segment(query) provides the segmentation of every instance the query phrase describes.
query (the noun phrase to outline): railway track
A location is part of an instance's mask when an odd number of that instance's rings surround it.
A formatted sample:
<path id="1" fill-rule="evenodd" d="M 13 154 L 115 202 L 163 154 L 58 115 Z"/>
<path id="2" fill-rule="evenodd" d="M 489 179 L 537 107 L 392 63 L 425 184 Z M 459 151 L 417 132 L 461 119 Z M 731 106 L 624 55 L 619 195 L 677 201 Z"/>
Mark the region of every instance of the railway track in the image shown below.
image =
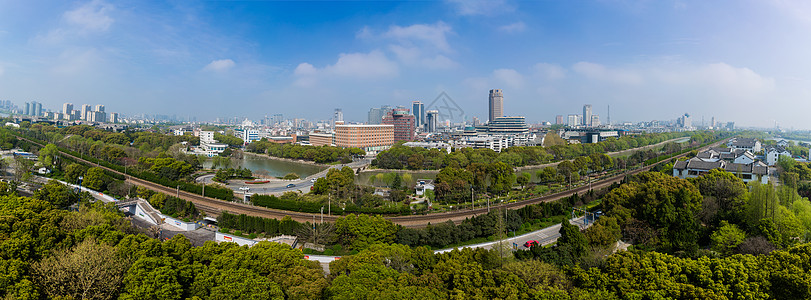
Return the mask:
<path id="1" fill-rule="evenodd" d="M 98 165 L 99 168 L 125 176 L 126 182 L 152 190 L 170 195 L 175 195 L 182 199 L 193 202 L 199 210 L 205 212 L 207 216 L 217 216 L 223 211 L 235 214 L 243 214 L 262 217 L 279 219 L 288 216 L 299 222 L 320 221 L 323 216 L 323 221 L 334 222 L 339 216 L 278 210 L 227 201 L 206 197 L 192 193 L 175 189 L 131 176 L 110 168 Z M 407 227 L 419 228 L 427 225 L 451 221 L 458 224 L 467 218 L 487 213 L 491 209 L 517 209 L 529 205 L 545 202 L 550 202 L 592 189 L 599 189 L 621 181 L 625 176 L 649 170 L 660 162 L 628 172 L 569 190 L 521 201 L 496 205 L 492 205 L 489 209 L 485 207 L 433 214 L 385 217 L 394 223 Z M 59 151 L 64 155 L 91 165 L 96 164 L 84 159 Z M 720 144 L 726 140 L 723 140 L 701 148 L 705 149 Z M 43 147 L 39 142 L 17 136 L 20 138 Z M 684 157 L 686 153 L 674 157 Z"/>

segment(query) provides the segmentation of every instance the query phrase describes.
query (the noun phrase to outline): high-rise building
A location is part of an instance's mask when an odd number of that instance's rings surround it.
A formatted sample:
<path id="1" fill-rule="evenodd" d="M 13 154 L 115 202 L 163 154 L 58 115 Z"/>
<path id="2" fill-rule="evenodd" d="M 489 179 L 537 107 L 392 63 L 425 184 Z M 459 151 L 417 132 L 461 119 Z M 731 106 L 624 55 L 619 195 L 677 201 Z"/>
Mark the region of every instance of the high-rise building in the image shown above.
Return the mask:
<path id="1" fill-rule="evenodd" d="M 87 120 L 88 116 L 88 112 L 92 111 L 91 110 L 91 106 L 87 104 L 83 104 L 81 107 L 81 115 L 79 119 L 86 120 Z"/>
<path id="2" fill-rule="evenodd" d="M 32 102 L 33 105 L 32 110 L 33 108 L 33 112 L 32 114 L 37 117 L 42 116 L 42 104 L 38 102 Z"/>
<path id="3" fill-rule="evenodd" d="M 24 115 L 31 115 L 31 103 L 27 102 L 25 104 Z"/>
<path id="4" fill-rule="evenodd" d="M 435 132 L 437 131 L 438 121 L 439 111 L 437 110 L 428 110 L 426 113 L 426 125 L 425 123 L 426 132 Z"/>
<path id="5" fill-rule="evenodd" d="M 95 111 L 100 112 L 105 112 L 105 106 L 103 105 L 97 105 L 96 104 L 94 112 Z"/>
<path id="6" fill-rule="evenodd" d="M 392 106 L 385 105 L 379 108 L 371 108 L 368 113 L 367 120 L 367 124 L 382 124 L 382 120 L 384 116 L 386 116 L 387 113 L 392 110 Z"/>
<path id="7" fill-rule="evenodd" d="M 419 128 L 425 124 L 425 117 L 426 113 L 425 111 L 424 104 L 420 101 L 413 101 L 412 104 L 412 112 L 415 117 L 415 126 Z"/>
<path id="8" fill-rule="evenodd" d="M 112 112 L 114 113 L 110 113 L 109 120 L 110 123 L 118 123 L 118 113 Z"/>
<path id="9" fill-rule="evenodd" d="M 680 117 L 680 122 L 681 127 L 686 128 L 691 128 L 692 126 L 691 116 L 687 113 L 684 114 L 684 115 Z"/>
<path id="10" fill-rule="evenodd" d="M 72 113 L 73 109 L 73 104 L 71 103 L 64 103 L 63 105 L 62 112 L 63 114 L 68 115 Z"/>
<path id="11" fill-rule="evenodd" d="M 394 125 L 394 141 L 413 141 L 415 137 L 415 117 L 409 113 L 409 110 L 403 107 L 398 107 L 387 113 L 387 115 L 383 118 L 382 123 L 389 125 Z"/>
<path id="12" fill-rule="evenodd" d="M 569 114 L 567 120 L 567 125 L 570 127 L 577 127 L 577 126 L 582 124 L 581 120 L 582 116 L 581 115 L 573 114 Z"/>
<path id="13" fill-rule="evenodd" d="M 583 106 L 582 125 L 587 126 L 591 126 L 591 124 L 592 106 L 589 104 L 587 104 Z"/>
<path id="14" fill-rule="evenodd" d="M 333 122 L 344 122 L 342 110 L 340 108 L 336 108 L 334 112 Z"/>
<path id="15" fill-rule="evenodd" d="M 561 125 L 559 124 L 564 124 L 564 117 L 561 115 L 557 115 L 556 118 L 555 124 Z"/>
<path id="16" fill-rule="evenodd" d="M 503 94 L 501 89 L 493 89 L 489 91 L 489 117 L 488 121 L 493 121 L 495 118 L 504 116 L 503 107 Z"/>
<path id="17" fill-rule="evenodd" d="M 591 127 L 599 127 L 601 124 L 599 117 L 599 115 L 591 115 L 591 119 L 590 124 Z"/>

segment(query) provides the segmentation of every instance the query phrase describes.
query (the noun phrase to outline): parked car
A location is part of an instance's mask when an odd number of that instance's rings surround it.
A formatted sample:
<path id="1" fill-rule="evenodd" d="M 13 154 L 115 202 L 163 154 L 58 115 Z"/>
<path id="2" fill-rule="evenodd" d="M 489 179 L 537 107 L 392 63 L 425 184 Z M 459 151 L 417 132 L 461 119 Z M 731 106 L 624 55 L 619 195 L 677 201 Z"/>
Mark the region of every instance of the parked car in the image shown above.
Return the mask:
<path id="1" fill-rule="evenodd" d="M 538 246 L 539 244 L 540 243 L 536 240 L 530 240 L 524 243 L 524 247 L 529 248 L 533 246 Z"/>
<path id="2" fill-rule="evenodd" d="M 317 179 L 315 178 L 314 178 L 310 180 L 311 183 L 315 183 Z"/>
<path id="3" fill-rule="evenodd" d="M 245 191 L 249 190 L 251 188 L 244 186 L 242 187 L 241 187 L 238 189 Z"/>
<path id="4" fill-rule="evenodd" d="M 291 188 L 296 186 L 297 185 L 291 183 L 286 186 L 287 188 Z"/>

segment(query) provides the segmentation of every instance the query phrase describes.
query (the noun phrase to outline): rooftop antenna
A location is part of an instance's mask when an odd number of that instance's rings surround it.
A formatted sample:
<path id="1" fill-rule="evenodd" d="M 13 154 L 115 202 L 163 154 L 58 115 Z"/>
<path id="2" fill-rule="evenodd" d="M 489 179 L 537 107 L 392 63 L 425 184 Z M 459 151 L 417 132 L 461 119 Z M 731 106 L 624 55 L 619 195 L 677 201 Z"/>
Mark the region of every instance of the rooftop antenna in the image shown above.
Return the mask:
<path id="1" fill-rule="evenodd" d="M 609 126 L 611 125 L 610 112 L 610 104 L 608 105 L 607 114 L 607 125 Z"/>

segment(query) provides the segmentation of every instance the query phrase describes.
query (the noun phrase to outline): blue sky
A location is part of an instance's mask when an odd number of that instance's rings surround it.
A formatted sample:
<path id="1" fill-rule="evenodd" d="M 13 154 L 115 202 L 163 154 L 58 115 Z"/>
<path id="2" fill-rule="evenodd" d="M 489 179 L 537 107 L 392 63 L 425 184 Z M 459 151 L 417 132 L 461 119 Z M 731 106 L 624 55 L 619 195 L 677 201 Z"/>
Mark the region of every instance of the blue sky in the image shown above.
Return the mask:
<path id="1" fill-rule="evenodd" d="M 576 113 L 588 102 L 605 121 L 606 107 L 611 104 L 611 121 L 669 120 L 688 112 L 700 123 L 702 117 L 755 126 L 773 126 L 775 121 L 785 128 L 811 128 L 806 116 L 811 109 L 811 5 L 806 1 L 612 1 L 330 1 L 308 2 L 286 1 L 169 1 L 26 1 L 0 0 L 0 98 L 22 103 L 34 99 L 55 110 L 64 102 L 105 104 L 110 112 L 191 115 L 204 119 L 238 116 L 253 118 L 279 113 L 291 118 L 328 119 L 334 107 L 343 109 L 346 120 L 364 122 L 369 108 L 386 104 L 408 106 L 413 99 L 429 103 L 444 91 L 464 109 L 466 115 L 486 119 L 488 89 L 499 88 L 505 92 L 505 114 L 526 116 L 529 122 L 554 121 L 554 115 Z"/>

